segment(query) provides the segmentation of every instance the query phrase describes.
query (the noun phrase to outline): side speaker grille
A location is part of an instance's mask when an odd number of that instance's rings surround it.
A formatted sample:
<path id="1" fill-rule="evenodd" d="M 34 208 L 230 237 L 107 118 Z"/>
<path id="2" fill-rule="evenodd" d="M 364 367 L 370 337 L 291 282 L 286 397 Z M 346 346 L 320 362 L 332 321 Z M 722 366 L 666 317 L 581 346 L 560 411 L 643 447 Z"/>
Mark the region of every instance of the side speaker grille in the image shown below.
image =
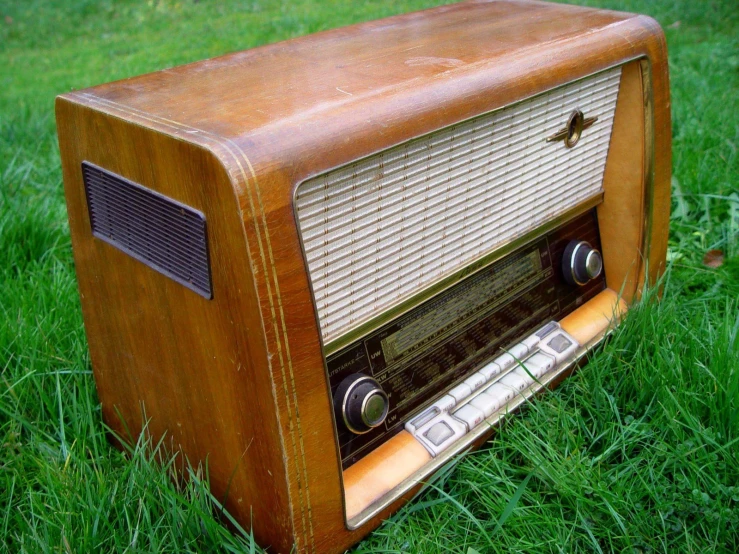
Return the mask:
<path id="1" fill-rule="evenodd" d="M 295 207 L 324 341 L 333 339 L 509 241 L 532 230 L 600 192 L 620 82 L 621 68 L 615 68 L 545 93 L 541 95 L 415 139 L 311 179 L 298 186 Z M 561 129 L 576 108 L 597 121 L 571 150 L 560 142 L 546 142 L 547 138 Z"/>
<path id="2" fill-rule="evenodd" d="M 206 235 L 206 220 L 202 213 L 106 170 L 87 162 L 82 162 L 82 169 L 93 235 L 126 253 L 150 267 L 209 299 L 212 295 L 210 271 Z"/>

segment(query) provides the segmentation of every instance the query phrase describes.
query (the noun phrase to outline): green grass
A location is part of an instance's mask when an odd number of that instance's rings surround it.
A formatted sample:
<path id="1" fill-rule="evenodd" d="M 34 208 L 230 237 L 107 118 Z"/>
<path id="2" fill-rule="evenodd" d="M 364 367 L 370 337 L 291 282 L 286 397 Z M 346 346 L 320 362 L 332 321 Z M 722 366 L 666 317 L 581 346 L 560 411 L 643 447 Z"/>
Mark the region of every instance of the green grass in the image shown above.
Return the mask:
<path id="1" fill-rule="evenodd" d="M 633 310 L 611 340 L 582 371 L 507 423 L 485 448 L 462 459 L 421 495 L 357 547 L 357 552 L 609 552 L 739 552 L 739 116 L 739 12 L 735 1 L 648 0 L 594 0 L 580 3 L 653 14 L 665 28 L 670 52 L 674 138 L 674 177 L 668 273 L 661 302 L 644 302 Z M 332 27 L 433 5 L 432 1 L 326 2 L 298 0 L 289 3 L 179 0 L 69 0 L 0 0 L 0 552 L 149 552 L 258 551 L 248 532 L 223 526 L 228 517 L 208 493 L 206 469 L 196 469 L 187 485 L 176 485 L 171 478 L 172 462 L 157 463 L 143 438 L 126 456 L 109 446 L 100 417 L 81 318 L 64 205 L 53 115 L 54 94 Z M 701 265 L 704 252 L 715 247 L 726 252 L 726 263 L 716 270 Z"/>

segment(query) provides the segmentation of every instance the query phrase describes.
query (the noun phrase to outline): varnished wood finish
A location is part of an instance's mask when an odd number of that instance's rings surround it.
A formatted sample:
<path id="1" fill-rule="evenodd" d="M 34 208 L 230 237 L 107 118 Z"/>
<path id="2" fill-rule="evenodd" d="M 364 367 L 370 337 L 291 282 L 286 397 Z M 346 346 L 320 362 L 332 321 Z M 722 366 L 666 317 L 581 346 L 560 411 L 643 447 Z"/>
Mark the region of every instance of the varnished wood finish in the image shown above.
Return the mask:
<path id="1" fill-rule="evenodd" d="M 399 484 L 422 468 L 432 458 L 427 450 L 406 430 L 400 433 L 381 445 L 357 463 L 348 468 L 343 474 L 346 499 L 347 518 L 352 519 L 365 509 Z"/>
<path id="2" fill-rule="evenodd" d="M 623 69 L 612 134 L 604 177 L 604 202 L 597 208 L 607 284 L 629 302 L 640 296 L 648 270 L 650 283 L 664 270 L 668 234 L 670 178 L 669 167 L 670 160 L 669 125 L 669 101 L 657 96 L 662 92 L 661 82 L 667 79 L 666 73 L 661 80 L 651 73 L 649 61 L 642 59 L 626 64 Z M 655 129 L 657 124 L 664 125 L 660 130 Z M 654 110 L 655 118 L 651 117 L 650 110 Z M 659 133 L 651 140 L 652 133 Z"/>
<path id="3" fill-rule="evenodd" d="M 462 3 L 318 34 L 64 95 L 56 103 L 67 199 L 86 328 L 106 422 L 123 433 L 119 411 L 133 436 L 142 428 L 144 408 L 154 438 L 164 435 L 193 462 L 208 460 L 213 492 L 244 525 L 252 527 L 259 542 L 277 552 L 339 552 L 359 540 L 407 500 L 408 493 L 353 532 L 346 529 L 342 480 L 320 340 L 293 214 L 293 190 L 304 179 L 390 146 L 633 59 L 648 60 L 654 108 L 645 121 L 654 138 L 654 177 L 651 216 L 650 280 L 664 263 L 669 200 L 670 130 L 666 50 L 662 32 L 652 18 L 523 0 Z M 203 211 L 208 221 L 214 297 L 210 302 L 91 237 L 79 170 L 85 159 Z"/>
<path id="4" fill-rule="evenodd" d="M 648 146 L 645 141 L 645 111 L 641 62 L 637 60 L 624 66 L 623 70 L 603 184 L 604 190 L 604 201 L 598 208 L 598 214 L 605 273 L 610 287 L 620 292 L 625 299 L 632 300 L 636 295 L 640 276 L 643 270 L 642 245 L 644 241 L 645 199 L 647 180 L 645 172 L 645 162 Z"/>
<path id="5" fill-rule="evenodd" d="M 603 336 L 608 329 L 617 323 L 627 310 L 627 303 L 612 289 L 607 289 L 561 320 L 560 323 L 565 331 L 571 335 L 582 345 L 588 345 Z"/>
<path id="6" fill-rule="evenodd" d="M 200 145 L 182 141 L 62 98 L 57 103 L 64 181 L 81 301 L 96 382 L 106 423 L 124 439 L 135 443 L 144 424 L 154 441 L 165 436 L 164 444 L 171 451 L 182 450 L 193 464 L 208 461 L 212 490 L 244 522 L 263 520 L 254 532 L 263 545 L 272 544 L 274 535 L 291 535 L 293 523 L 289 514 L 289 492 L 284 467 L 278 417 L 274 404 L 263 332 L 242 224 L 230 177 L 216 157 Z M 182 202 L 207 214 L 214 297 L 208 300 L 91 235 L 79 161 L 90 161 Z M 269 502 L 252 502 L 256 498 L 269 498 Z"/>

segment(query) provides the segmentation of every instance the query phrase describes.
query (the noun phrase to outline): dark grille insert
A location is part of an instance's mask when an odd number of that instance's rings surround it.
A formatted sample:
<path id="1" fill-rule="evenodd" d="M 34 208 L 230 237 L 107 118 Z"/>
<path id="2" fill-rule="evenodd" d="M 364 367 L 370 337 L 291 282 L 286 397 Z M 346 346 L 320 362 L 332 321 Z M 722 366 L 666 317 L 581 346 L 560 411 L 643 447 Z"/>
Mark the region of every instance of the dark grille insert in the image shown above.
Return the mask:
<path id="1" fill-rule="evenodd" d="M 105 241 L 147 265 L 207 298 L 212 298 L 211 282 L 206 233 L 206 221 L 203 214 L 191 208 L 88 162 L 82 162 L 82 169 L 93 235 Z"/>

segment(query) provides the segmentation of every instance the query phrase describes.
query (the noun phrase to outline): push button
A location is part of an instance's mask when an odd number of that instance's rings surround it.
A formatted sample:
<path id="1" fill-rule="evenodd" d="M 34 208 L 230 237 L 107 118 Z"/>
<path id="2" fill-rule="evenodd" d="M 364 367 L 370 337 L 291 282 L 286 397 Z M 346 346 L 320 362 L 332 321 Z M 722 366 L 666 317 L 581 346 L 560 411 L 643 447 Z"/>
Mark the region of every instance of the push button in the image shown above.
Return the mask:
<path id="1" fill-rule="evenodd" d="M 456 403 L 455 399 L 449 395 L 445 395 L 439 399 L 426 409 L 405 424 L 405 429 L 409 432 L 415 434 L 416 430 L 422 427 L 437 416 L 442 413 L 448 412 L 453 409 Z"/>
<path id="2" fill-rule="evenodd" d="M 455 417 L 466 424 L 468 430 L 472 430 L 476 426 L 485 419 L 484 412 L 470 404 L 467 404 L 452 414 Z"/>
<path id="3" fill-rule="evenodd" d="M 471 405 L 483 412 L 485 418 L 489 417 L 500 408 L 500 402 L 495 398 L 483 391 L 470 402 Z"/>
<path id="4" fill-rule="evenodd" d="M 473 392 L 469 385 L 465 383 L 462 383 L 457 386 L 447 393 L 455 399 L 456 403 L 460 403 Z"/>
<path id="5" fill-rule="evenodd" d="M 437 447 L 454 435 L 454 431 L 446 422 L 442 421 L 435 424 L 424 433 L 424 435 L 433 445 Z"/>
<path id="6" fill-rule="evenodd" d="M 559 328 L 559 324 L 553 321 L 551 321 L 545 325 L 536 332 L 534 336 L 541 340 Z"/>
<path id="7" fill-rule="evenodd" d="M 508 374 L 499 381 L 500 384 L 507 386 L 516 391 L 521 392 L 531 384 L 533 383 L 533 379 L 527 375 L 525 377 L 517 372 L 513 372 Z"/>
<path id="8" fill-rule="evenodd" d="M 505 353 L 494 359 L 494 363 L 495 363 L 500 367 L 503 372 L 508 369 L 515 363 L 515 359 L 510 353 Z"/>
<path id="9" fill-rule="evenodd" d="M 508 349 L 508 353 L 512 355 L 516 360 L 520 360 L 529 353 L 529 349 L 524 343 L 519 343 L 514 345 Z"/>
<path id="10" fill-rule="evenodd" d="M 424 425 L 430 421 L 442 412 L 436 407 L 433 406 L 428 409 L 416 417 L 406 424 L 406 429 L 410 431 L 414 431 Z"/>
<path id="11" fill-rule="evenodd" d="M 447 394 L 436 401 L 433 406 L 437 408 L 442 412 L 447 412 L 451 410 L 455 406 L 456 402 L 453 396 Z"/>
<path id="12" fill-rule="evenodd" d="M 471 391 L 475 391 L 484 385 L 486 381 L 485 376 L 480 372 L 476 372 L 466 379 L 465 378 L 464 384 L 467 384 L 471 389 Z"/>
<path id="13" fill-rule="evenodd" d="M 513 389 L 498 382 L 484 391 L 484 393 L 491 397 L 497 404 L 499 409 L 500 408 L 514 398 L 515 394 Z"/>
<path id="14" fill-rule="evenodd" d="M 576 352 L 579 345 L 576 340 L 561 329 L 556 333 L 549 336 L 542 341 L 539 346 L 540 350 L 553 356 L 556 360 L 556 364 L 560 364 L 570 358 Z"/>
<path id="15" fill-rule="evenodd" d="M 502 372 L 502 368 L 498 364 L 494 362 L 490 362 L 479 370 L 479 373 L 483 375 L 486 381 L 489 381 L 495 376 Z"/>
<path id="16" fill-rule="evenodd" d="M 538 352 L 528 358 L 524 364 L 531 374 L 534 375 L 537 379 L 540 378 L 554 367 L 556 359 L 541 352 Z"/>
<path id="17" fill-rule="evenodd" d="M 521 343 L 527 347 L 529 352 L 533 350 L 538 344 L 541 339 L 535 333 L 522 340 Z"/>
<path id="18" fill-rule="evenodd" d="M 558 353 L 562 353 L 574 343 L 561 334 L 557 334 L 552 339 L 547 342 L 547 345 Z"/>
<path id="19" fill-rule="evenodd" d="M 431 455 L 435 457 L 453 444 L 467 432 L 467 428 L 465 424 L 447 413 L 441 413 L 423 426 L 411 433 L 416 437 L 416 438 L 428 451 Z"/>

